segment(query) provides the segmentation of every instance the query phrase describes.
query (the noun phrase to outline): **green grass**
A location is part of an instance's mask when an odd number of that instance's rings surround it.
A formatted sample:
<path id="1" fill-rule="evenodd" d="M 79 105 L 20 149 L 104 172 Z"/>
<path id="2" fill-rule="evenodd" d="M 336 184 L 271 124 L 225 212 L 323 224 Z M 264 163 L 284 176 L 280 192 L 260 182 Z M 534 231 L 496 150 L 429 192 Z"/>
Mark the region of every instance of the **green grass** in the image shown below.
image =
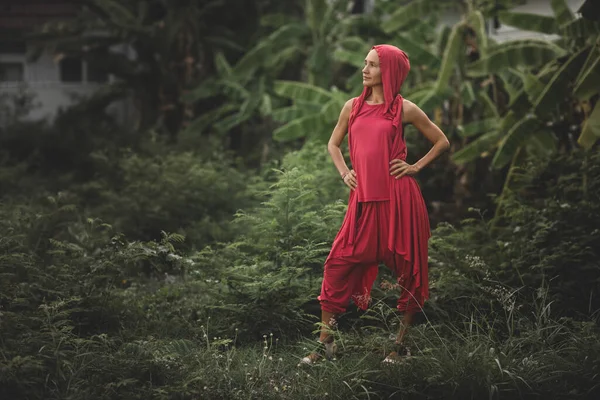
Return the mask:
<path id="1" fill-rule="evenodd" d="M 530 320 L 521 321 L 521 330 L 501 331 L 501 326 L 510 327 L 506 322 L 478 318 L 475 312 L 461 321 L 438 323 L 427 320 L 412 327 L 408 337 L 414 355 L 398 365 L 386 365 L 382 363 L 392 343 L 390 336 L 395 330 L 394 321 L 381 320 L 376 324 L 335 332 L 339 350 L 335 361 L 321 361 L 314 365 L 298 365 L 299 360 L 315 345 L 310 339 L 296 340 L 266 335 L 260 344 L 235 347 L 236 338 L 212 338 L 209 331 L 204 343 L 194 343 L 183 340 L 167 343 L 159 341 L 148 343 L 152 357 L 139 359 L 134 365 L 150 363 L 165 374 L 164 397 L 156 387 L 149 391 L 159 398 L 254 399 L 317 399 L 330 398 L 353 399 L 414 399 L 437 398 L 442 399 L 594 398 L 599 392 L 600 337 L 593 323 L 581 323 L 568 320 L 554 321 L 549 314 L 549 308 L 543 309 L 544 316 L 532 315 Z M 365 315 L 369 321 L 377 322 L 375 316 L 384 308 L 375 306 L 373 311 Z"/>

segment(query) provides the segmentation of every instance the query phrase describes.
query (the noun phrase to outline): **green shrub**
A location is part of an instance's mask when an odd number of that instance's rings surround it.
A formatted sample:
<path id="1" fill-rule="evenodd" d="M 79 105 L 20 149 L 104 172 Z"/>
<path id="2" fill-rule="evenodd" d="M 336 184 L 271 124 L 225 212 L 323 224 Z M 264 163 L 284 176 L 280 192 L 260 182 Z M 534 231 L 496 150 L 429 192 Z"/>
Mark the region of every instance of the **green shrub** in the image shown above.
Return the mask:
<path id="1" fill-rule="evenodd" d="M 142 240 L 159 239 L 161 231 L 177 232 L 186 236 L 186 244 L 188 248 L 201 247 L 212 242 L 232 239 L 229 223 L 235 211 L 252 203 L 245 195 L 245 176 L 222 160 L 205 160 L 192 153 L 170 153 L 153 156 L 134 153 L 120 159 L 110 176 L 102 177 L 75 188 L 88 212 L 110 222 L 116 230 L 124 233 L 127 237 Z"/>
<path id="2" fill-rule="evenodd" d="M 518 189 L 510 193 L 504 205 L 504 214 L 499 224 L 498 242 L 502 244 L 507 261 L 501 265 L 504 272 L 504 281 L 512 285 L 541 286 L 543 281 L 549 283 L 551 300 L 562 315 L 585 318 L 596 313 L 600 308 L 600 255 L 598 245 L 600 238 L 600 153 L 593 152 L 586 155 L 576 152 L 569 155 L 556 157 L 545 163 L 528 165 L 518 176 Z"/>

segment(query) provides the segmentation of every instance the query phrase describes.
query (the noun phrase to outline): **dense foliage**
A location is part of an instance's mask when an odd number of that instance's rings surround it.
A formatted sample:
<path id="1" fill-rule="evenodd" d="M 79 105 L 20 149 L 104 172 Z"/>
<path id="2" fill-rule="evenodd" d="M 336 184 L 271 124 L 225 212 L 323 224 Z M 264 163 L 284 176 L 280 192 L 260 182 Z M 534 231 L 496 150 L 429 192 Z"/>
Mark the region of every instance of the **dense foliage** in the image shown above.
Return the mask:
<path id="1" fill-rule="evenodd" d="M 56 52 L 103 60 L 102 67 L 120 79 L 113 85 L 63 111 L 52 121 L 30 121 L 26 117 L 36 98 L 26 91 L 13 99 L 1 97 L 0 114 L 0 399 L 117 399 L 478 398 L 596 398 L 600 393 L 600 332 L 598 322 L 600 306 L 600 156 L 595 145 L 598 116 L 598 66 L 598 22 L 573 17 L 562 0 L 551 1 L 556 16 L 541 18 L 501 12 L 498 19 L 564 35 L 557 43 L 527 42 L 531 58 L 509 44 L 482 43 L 483 21 L 499 12 L 486 1 L 465 3 L 463 21 L 440 31 L 432 29 L 447 2 L 417 0 L 401 8 L 382 0 L 370 14 L 356 14 L 363 2 L 309 0 L 305 2 L 245 1 L 89 0 L 87 11 L 75 20 L 47 27 L 30 38 Z M 325 144 L 340 107 L 356 88 L 356 71 L 368 46 L 374 40 L 389 41 L 408 50 L 413 68 L 404 96 L 420 104 L 447 133 L 454 147 L 451 155 L 442 157 L 418 176 L 434 222 L 429 248 L 431 298 L 408 335 L 414 356 L 393 367 L 380 364 L 400 323 L 394 305 L 398 294 L 389 271 L 382 265 L 368 312 L 351 307 L 334 333 L 341 349 L 336 360 L 301 369 L 296 364 L 313 347 L 323 264 L 345 212 L 348 191 L 335 171 Z M 127 94 L 138 100 L 135 125 L 116 123 L 105 106 Z M 406 133 L 412 160 L 424 153 L 429 144 L 411 127 Z M 126 43 L 139 51 L 139 59 L 126 61 L 110 50 Z M 529 115 L 543 131 L 523 129 L 522 115 Z M 479 61 L 461 55 L 478 40 Z M 568 88 L 569 95 L 550 107 L 547 100 Z M 109 35 L 81 35 L 101 28 Z M 80 55 L 82 39 L 92 50 Z M 233 23 L 245 34 L 232 34 Z"/>
<path id="2" fill-rule="evenodd" d="M 182 236 L 164 234 L 159 242 L 130 241 L 99 220 L 86 217 L 63 196 L 40 198 L 28 205 L 2 204 L 1 285 L 2 395 L 7 397 L 48 398 L 70 397 L 125 398 L 210 396 L 214 398 L 245 398 L 265 395 L 271 398 L 319 397 L 325 392 L 356 394 L 365 391 L 382 396 L 401 391 L 410 399 L 422 391 L 440 394 L 502 396 L 515 392 L 549 397 L 556 391 L 591 398 L 600 355 L 598 326 L 590 321 L 596 314 L 599 291 L 595 220 L 600 168 L 597 155 L 584 161 L 590 186 L 581 186 L 580 172 L 584 164 L 577 154 L 528 170 L 527 184 L 511 198 L 498 235 L 479 213 L 459 226 L 440 224 L 430 242 L 432 299 L 426 304 L 423 321 L 414 328 L 410 341 L 420 350 L 417 357 L 397 369 L 382 369 L 379 362 L 399 321 L 392 309 L 396 294 L 383 283 L 391 279 L 383 268 L 371 309 L 361 317 L 352 311 L 337 334 L 343 350 L 334 369 L 298 370 L 294 364 L 311 344 L 301 337 L 309 336 L 317 307 L 313 298 L 319 286 L 321 264 L 343 214 L 344 204 L 332 194 L 341 186 L 319 184 L 320 162 L 326 162 L 325 149 L 309 146 L 285 159 L 261 205 L 234 217 L 239 234 L 235 240 L 182 254 Z M 557 236 L 562 229 L 569 229 L 567 236 Z M 336 379 L 322 379 L 333 372 Z"/>

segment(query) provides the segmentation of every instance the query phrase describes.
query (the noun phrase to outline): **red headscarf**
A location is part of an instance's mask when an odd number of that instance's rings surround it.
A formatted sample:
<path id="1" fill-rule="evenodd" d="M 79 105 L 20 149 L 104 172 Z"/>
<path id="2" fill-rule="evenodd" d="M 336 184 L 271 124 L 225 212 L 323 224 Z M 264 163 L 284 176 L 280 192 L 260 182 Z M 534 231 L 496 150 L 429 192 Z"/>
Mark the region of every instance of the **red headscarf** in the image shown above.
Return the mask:
<path id="1" fill-rule="evenodd" d="M 401 87 L 410 69 L 410 65 L 408 57 L 405 52 L 396 47 L 391 45 L 384 44 L 371 47 L 378 53 L 386 112 L 385 116 L 392 120 L 394 128 L 399 129 L 401 118 L 401 108 L 402 97 L 399 93 Z M 360 96 L 354 100 L 349 120 L 349 128 L 360 110 L 366 98 L 371 94 L 372 88 L 365 86 Z"/>

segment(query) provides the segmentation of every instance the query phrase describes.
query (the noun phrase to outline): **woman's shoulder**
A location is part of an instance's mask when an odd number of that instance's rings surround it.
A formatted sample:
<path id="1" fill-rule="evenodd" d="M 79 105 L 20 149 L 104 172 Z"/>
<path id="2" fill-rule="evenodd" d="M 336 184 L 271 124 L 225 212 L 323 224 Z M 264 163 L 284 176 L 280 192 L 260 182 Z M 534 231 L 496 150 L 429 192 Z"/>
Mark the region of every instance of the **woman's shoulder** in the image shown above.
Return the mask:
<path id="1" fill-rule="evenodd" d="M 354 100 L 358 97 L 353 97 L 346 101 L 344 105 L 342 110 L 343 112 L 347 112 L 349 113 L 352 109 L 354 102 Z"/>
<path id="2" fill-rule="evenodd" d="M 403 97 L 402 114 L 403 122 L 406 124 L 411 123 L 414 117 L 420 110 L 420 108 L 415 104 L 409 100 Z"/>
<path id="3" fill-rule="evenodd" d="M 349 120 L 352 110 L 353 106 L 353 102 L 355 98 L 350 98 L 352 99 L 347 100 L 342 108 L 340 115 L 340 119 L 347 121 Z"/>
<path id="4" fill-rule="evenodd" d="M 419 107 L 418 106 L 409 100 L 405 98 L 402 98 L 403 102 L 403 108 L 405 109 L 409 108 L 408 109 L 415 107 Z"/>

